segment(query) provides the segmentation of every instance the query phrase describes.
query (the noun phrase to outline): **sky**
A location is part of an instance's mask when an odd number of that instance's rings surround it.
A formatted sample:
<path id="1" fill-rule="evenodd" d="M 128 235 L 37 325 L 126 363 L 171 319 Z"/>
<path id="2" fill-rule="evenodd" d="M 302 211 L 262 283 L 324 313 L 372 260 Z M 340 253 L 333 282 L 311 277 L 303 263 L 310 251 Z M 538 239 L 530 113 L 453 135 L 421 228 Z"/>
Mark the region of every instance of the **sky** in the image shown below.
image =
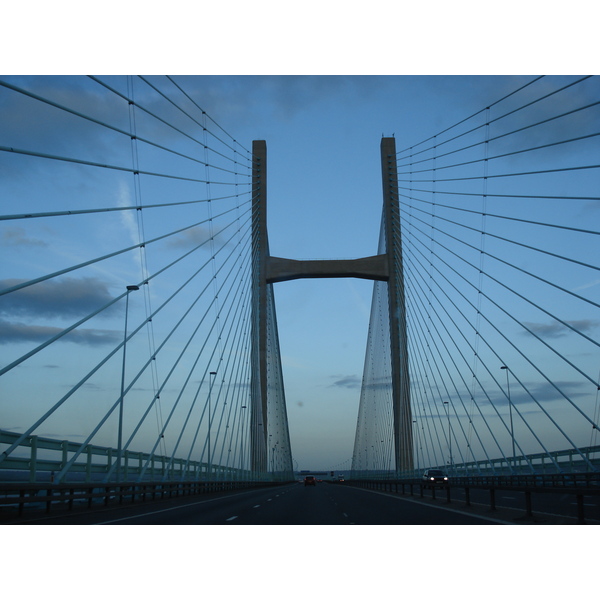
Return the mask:
<path id="1" fill-rule="evenodd" d="M 272 75 L 222 76 L 177 76 L 180 86 L 200 99 L 205 112 L 248 151 L 254 139 L 267 142 L 268 200 L 268 234 L 271 255 L 296 259 L 357 258 L 377 254 L 381 209 L 380 138 L 394 136 L 398 150 L 412 146 L 462 120 L 531 80 L 531 76 L 350 76 Z M 348 471 L 352 457 L 372 293 L 372 282 L 354 279 L 292 281 L 274 284 L 292 454 L 297 469 Z M 10 260 L 4 263 L 2 278 L 7 284 L 26 276 L 32 277 L 120 248 L 125 240 L 135 244 L 137 225 L 130 212 L 104 218 L 80 217 L 76 231 L 65 221 L 5 221 L 1 241 Z M 96 172 L 72 176 L 68 168 L 2 153 L 3 203 L 11 214 L 131 203 L 133 191 L 127 179 Z M 4 351 L 12 340 L 36 345 L 48 335 L 43 324 L 77 317 L 115 296 L 132 279 L 131 265 L 119 264 L 118 268 L 98 266 L 93 272 L 25 291 L 14 301 L 9 296 L 2 301 Z M 120 146 L 107 134 L 101 136 L 93 126 L 2 89 L 4 144 L 112 163 L 128 161 L 127 147 Z M 126 115 L 110 94 L 100 93 L 96 82 L 81 76 L 14 76 L 4 80 L 126 128 Z M 74 334 L 79 353 L 70 365 L 74 371 L 93 360 L 91 349 L 119 341 L 122 313 L 114 306 L 101 318 L 114 318 L 109 329 L 105 320 Z M 68 429 L 60 419 L 38 432 L 49 437 L 80 437 L 76 427 L 89 428 L 95 417 L 75 411 Z M 64 386 L 66 374 L 52 361 L 40 364 L 48 374 L 28 396 L 51 397 L 49 385 Z M 143 203 L 172 197 L 187 185 L 161 182 L 143 186 Z M 22 430 L 30 417 L 14 402 L 5 415 L 8 429 Z M 561 335 L 556 323 L 532 318 L 531 327 L 549 338 Z M 592 315 L 573 315 L 565 307 L 563 318 L 574 321 L 583 329 L 597 326 Z M 166 165 L 153 162 L 153 154 L 140 152 L 140 168 L 164 171 Z M 164 232 L 165 222 L 144 221 L 146 240 Z M 188 225 L 189 213 L 169 212 L 169 227 Z M 579 278 L 573 270 L 571 284 L 575 289 L 593 288 L 598 282 Z M 166 245 L 165 255 L 180 253 L 193 237 Z M 99 78 L 124 91 L 129 81 L 125 76 Z M 18 389 L 18 371 L 4 379 L 8 390 Z M 585 207 L 571 215 L 574 226 L 585 222 Z M 167 261 L 149 251 L 151 271 Z M 117 360 L 107 376 L 113 384 L 119 380 L 119 365 Z M 100 394 L 106 382 L 95 380 L 87 388 Z M 583 100 L 594 93 L 594 86 L 583 91 Z M 530 261 L 542 259 L 523 255 L 523 267 Z M 159 139 L 168 139 L 167 133 L 154 130 Z M 529 214 L 519 211 L 520 216 L 537 216 L 533 206 Z M 142 304 L 132 296 L 132 311 Z M 111 440 L 99 438 L 95 443 L 110 445 Z M 144 85 L 135 81 L 140 99 Z M 144 115 L 138 115 L 140 131 Z"/>
<path id="2" fill-rule="evenodd" d="M 237 4 L 231 19 L 232 3 L 202 6 L 202 18 L 188 18 L 187 3 L 162 12 L 143 11 L 135 4 L 83 9 L 62 2 L 35 6 L 37 19 L 31 19 L 29 4 L 3 9 L 10 25 L 0 40 L 3 74 L 168 73 L 204 75 L 273 74 L 374 74 L 411 76 L 391 80 L 384 77 L 274 80 L 270 78 L 210 79 L 205 106 L 214 118 L 241 140 L 266 139 L 269 155 L 269 233 L 272 252 L 285 257 L 354 257 L 373 253 L 378 235 L 378 211 L 370 210 L 371 203 L 379 204 L 379 141 L 382 135 L 395 135 L 399 146 L 414 144 L 481 106 L 515 83 L 513 74 L 550 73 L 597 73 L 597 38 L 591 3 L 578 3 L 572 11 L 554 11 L 536 3 L 508 2 L 483 8 L 479 2 L 407 4 L 370 3 L 370 10 L 348 10 L 347 3 L 305 3 L 301 9 L 268 3 Z M 281 284 L 276 289 L 282 351 L 286 364 L 286 381 L 299 387 L 289 394 L 292 447 L 308 468 L 315 466 L 311 452 L 301 453 L 295 432 L 301 423 L 337 422 L 345 440 L 339 455 L 327 455 L 323 467 L 347 461 L 352 436 L 350 424 L 357 409 L 356 377 L 361 375 L 371 286 L 366 281 L 340 280 Z M 440 580 L 451 582 L 467 567 L 471 581 L 487 582 L 490 564 L 501 564 L 508 546 L 514 550 L 515 530 L 492 536 L 488 527 L 469 532 L 469 541 L 488 550 L 476 555 L 456 541 L 432 548 L 429 536 L 387 530 L 382 537 L 363 531 L 358 541 L 368 550 L 358 560 L 370 592 L 387 590 L 396 577 L 381 577 L 382 570 L 397 574 L 399 559 L 410 563 L 411 575 L 398 574 L 404 585 L 418 585 L 434 571 Z M 351 583 L 356 591 L 357 535 L 350 530 L 323 537 L 307 551 L 298 536 L 262 537 L 288 550 L 270 558 L 272 570 L 286 574 L 291 582 L 309 576 L 317 589 L 337 593 Z M 538 530 L 519 540 L 544 550 L 512 563 L 514 579 L 535 585 L 536 594 L 555 596 L 556 584 L 530 577 L 531 568 L 545 569 L 546 548 L 556 545 L 555 530 Z M 328 339 L 339 341 L 327 356 L 337 361 L 322 374 L 315 369 L 308 382 L 301 372 L 313 363 L 314 337 L 308 327 L 317 329 L 323 314 L 329 315 Z M 214 548 L 229 552 L 239 546 L 239 592 L 264 567 L 261 561 L 245 560 L 248 546 L 225 534 L 219 539 L 204 532 Z M 46 253 L 53 232 L 13 229 L 2 250 L 12 257 L 25 246 Z M 65 553 L 57 552 L 36 566 L 41 576 L 27 585 L 49 597 L 63 592 L 55 577 Z M 173 550 L 167 568 L 191 572 L 197 568 L 197 555 L 173 551 L 183 545 L 180 536 L 163 528 L 161 542 Z M 97 535 L 78 565 L 81 573 L 104 559 L 108 544 L 114 543 L 114 533 L 109 540 Z M 21 556 L 30 550 L 14 536 L 11 569 L 17 579 L 26 576 Z M 49 545 L 58 543 L 54 530 L 37 530 L 36 539 Z M 342 396 L 333 416 L 322 410 L 326 396 Z M 38 123 L 37 135 L 57 136 L 50 123 Z M 137 538 L 154 545 L 155 532 L 141 530 Z M 582 527 L 579 536 L 570 535 L 569 546 L 586 544 Z M 164 581 L 187 592 L 186 577 Z M 61 248 L 65 261 L 77 257 L 78 248 Z M 467 77 L 423 79 L 413 75 L 463 75 Z M 216 573 L 227 574 L 220 560 L 210 562 Z M 82 541 L 64 530 L 60 534 L 74 544 Z M 140 552 L 139 567 L 146 566 L 146 553 Z M 389 552 L 389 535 L 394 536 L 395 552 Z M 563 570 L 569 571 L 569 559 L 562 555 Z M 19 271 L 2 274 L 2 278 L 19 277 Z M 153 591 L 162 582 L 150 578 Z M 138 545 L 129 538 L 123 548 Z M 504 592 L 490 591 L 494 599 Z M 128 561 L 137 562 L 130 550 Z M 427 554 L 427 561 L 413 560 Z"/>
<path id="3" fill-rule="evenodd" d="M 429 137 L 522 84 L 526 77 L 252 76 L 177 77 L 182 88 L 198 93 L 204 111 L 248 149 L 256 138 L 267 141 L 268 171 L 268 232 L 271 255 L 297 259 L 356 258 L 376 254 L 381 214 L 381 184 L 379 148 L 381 136 L 395 136 L 398 148 Z M 274 285 L 292 453 L 297 469 L 347 471 L 352 456 L 373 284 L 361 279 L 291 281 Z M 124 238 L 136 242 L 136 225 L 130 213 L 106 219 L 81 218 L 76 231 L 60 230 L 71 225 L 61 220 L 5 223 L 2 241 L 12 260 L 4 265 L 4 280 L 32 277 L 54 269 L 119 248 Z M 12 212 L 30 212 L 130 203 L 132 192 L 125 179 L 113 180 L 102 172 L 73 181 L 71 172 L 38 160 L 32 163 L 3 153 L 4 197 Z M 123 264 L 121 273 L 101 265 L 96 272 L 25 290 L 17 299 L 5 298 L 2 307 L 5 342 L 26 338 L 32 344 L 45 338 L 37 323 L 16 329 L 34 315 L 45 324 L 55 319 L 72 319 L 109 300 L 133 273 L 126 274 L 132 265 Z M 113 162 L 128 157 L 91 126 L 3 90 L 6 145 Z M 9 77 L 11 83 L 104 117 L 112 116 L 109 94 L 97 94 L 97 84 L 79 76 Z M 115 306 L 113 327 L 107 331 L 102 323 L 79 332 L 78 359 L 70 364 L 73 382 L 92 349 L 118 340 L 121 314 Z M 74 412 L 69 430 L 61 420 L 39 429 L 40 436 L 78 438 L 77 427 L 89 428 L 94 417 Z M 61 362 L 45 360 L 45 371 L 52 373 L 32 395 L 51 397 L 49 384 L 62 385 L 68 379 Z M 17 414 L 20 404 L 12 403 L 6 427 L 21 430 L 29 417 Z M 147 183 L 143 189 L 145 203 L 174 193 L 168 182 L 149 196 Z M 164 232 L 149 219 L 144 222 L 146 239 Z M 117 383 L 119 367 L 118 360 L 106 376 Z M 126 77 L 109 78 L 110 84 L 125 86 Z M 149 169 L 148 159 L 141 153 L 140 168 Z M 47 178 L 49 167 L 65 174 Z M 96 380 L 91 385 L 100 391 L 104 382 Z M 133 297 L 131 311 L 140 305 Z M 109 446 L 111 439 L 95 441 Z M 38 175 L 32 182 L 30 168 Z"/>

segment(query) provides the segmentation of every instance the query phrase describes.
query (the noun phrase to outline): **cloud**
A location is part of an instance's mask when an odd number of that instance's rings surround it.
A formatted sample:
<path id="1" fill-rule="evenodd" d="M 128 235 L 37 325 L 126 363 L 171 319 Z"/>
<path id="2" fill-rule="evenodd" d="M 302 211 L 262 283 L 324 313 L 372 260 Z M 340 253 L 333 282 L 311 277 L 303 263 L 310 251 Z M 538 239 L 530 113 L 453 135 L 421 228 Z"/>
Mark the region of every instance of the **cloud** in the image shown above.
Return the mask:
<path id="1" fill-rule="evenodd" d="M 502 151 L 509 151 L 516 147 L 521 148 L 522 136 L 525 136 L 530 147 L 552 143 L 587 134 L 600 124 L 597 111 L 589 110 L 579 111 L 557 119 L 552 118 L 597 101 L 598 81 L 593 78 L 542 100 L 496 123 L 494 127 L 516 130 L 547 119 L 553 119 L 541 126 L 528 128 L 523 134 L 511 135 L 496 142 Z M 515 97 L 515 102 L 522 106 L 553 92 L 557 89 L 574 81 L 578 77 L 568 76 L 554 76 L 545 78 L 519 92 Z M 545 155 L 545 159 L 552 155 L 572 155 L 573 149 L 569 143 L 550 148 Z M 515 157 L 514 161 L 521 161 L 521 157 Z"/>
<path id="2" fill-rule="evenodd" d="M 3 116 L 3 144 L 11 147 L 91 159 L 98 159 L 110 149 L 114 138 L 107 130 L 80 118 L 14 91 L 3 89 L 0 99 L 0 111 Z M 115 95 L 108 93 L 99 86 L 84 77 L 60 76 L 18 76 L 2 78 L 8 82 L 43 97 L 104 122 L 114 122 L 114 114 L 127 114 L 126 104 Z M 31 177 L 33 165 L 40 164 L 19 160 L 2 172 L 4 177 Z"/>
<path id="3" fill-rule="evenodd" d="M 46 326 L 38 326 L 0 320 L 0 344 L 9 344 L 21 342 L 43 342 L 61 332 L 61 328 Z M 81 330 L 76 330 L 61 338 L 61 340 L 86 345 L 94 345 L 113 344 L 120 340 L 121 336 L 118 332 L 93 329 L 83 329 Z M 49 367 L 55 368 L 51 364 Z"/>
<path id="4" fill-rule="evenodd" d="M 108 291 L 106 283 L 96 278 L 91 277 L 78 279 L 66 277 L 59 280 L 50 280 L 42 282 L 0 297 L 0 316 L 25 318 L 30 317 L 82 317 L 98 309 L 112 300 L 113 296 Z M 24 281 L 15 279 L 0 280 L 0 289 L 10 288 Z M 106 310 L 99 314 L 103 316 L 108 316 L 114 310 Z"/>
<path id="5" fill-rule="evenodd" d="M 362 379 L 356 375 L 352 375 L 344 376 L 337 375 L 335 376 L 330 376 L 336 379 L 331 385 L 330 387 L 337 387 L 349 389 L 360 389 L 362 383 Z"/>
<path id="6" fill-rule="evenodd" d="M 182 232 L 173 237 L 169 243 L 170 248 L 187 249 L 192 249 L 210 240 L 211 236 L 210 229 L 204 226 L 198 226 Z M 213 236 L 215 244 L 220 247 L 225 245 L 225 240 L 224 236 L 218 234 Z"/>
<path id="7" fill-rule="evenodd" d="M 588 283 L 575 288 L 573 291 L 575 291 L 575 292 L 590 288 L 600 284 L 600 279 L 596 279 L 596 280 L 591 281 Z"/>
<path id="8" fill-rule="evenodd" d="M 45 242 L 28 236 L 26 230 L 21 227 L 8 227 L 2 234 L 0 237 L 0 243 L 6 246 L 21 247 L 45 247 L 49 245 Z"/>
<path id="9" fill-rule="evenodd" d="M 557 321 L 554 321 L 550 323 L 543 323 L 523 322 L 532 332 L 541 337 L 552 338 L 563 337 L 572 331 L 569 328 Z M 600 321 L 589 319 L 582 320 L 576 320 L 564 321 L 575 329 L 583 333 L 592 330 L 600 325 Z"/>
<path id="10" fill-rule="evenodd" d="M 531 397 L 532 396 L 543 405 L 548 402 L 557 401 L 564 402 L 564 397 L 556 389 L 554 385 L 568 396 L 572 400 L 578 397 L 587 396 L 589 393 L 588 384 L 583 382 L 565 381 L 555 381 L 553 386 L 550 382 L 540 382 L 525 384 L 531 396 L 522 389 L 511 384 L 511 402 L 515 405 L 529 406 L 534 409 L 535 405 Z M 508 404 L 507 398 L 503 395 L 498 404 Z"/>

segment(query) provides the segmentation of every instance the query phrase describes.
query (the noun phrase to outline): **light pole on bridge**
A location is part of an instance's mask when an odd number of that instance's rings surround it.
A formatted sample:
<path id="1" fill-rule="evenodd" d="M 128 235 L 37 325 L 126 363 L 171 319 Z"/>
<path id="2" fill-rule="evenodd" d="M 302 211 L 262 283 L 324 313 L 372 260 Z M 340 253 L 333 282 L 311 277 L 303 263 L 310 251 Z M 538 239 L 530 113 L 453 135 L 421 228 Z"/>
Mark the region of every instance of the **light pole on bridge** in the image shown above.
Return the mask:
<path id="1" fill-rule="evenodd" d="M 451 440 L 451 435 L 450 414 L 449 401 L 444 401 L 443 403 L 445 408 L 447 412 L 448 422 L 448 431 L 449 453 L 449 459 L 450 471 L 452 471 L 453 467 L 452 451 Z"/>
<path id="2" fill-rule="evenodd" d="M 506 370 L 507 388 L 507 393 L 509 405 L 509 413 L 511 433 L 512 446 L 513 456 L 513 470 L 516 466 L 516 458 L 515 443 L 513 423 L 512 410 L 512 404 L 510 392 L 509 381 L 509 373 L 510 369 L 506 366 L 501 366 L 501 370 Z"/>
<path id="3" fill-rule="evenodd" d="M 211 409 L 211 395 L 212 389 L 214 382 L 214 378 L 217 374 L 216 371 L 211 371 L 209 374 L 209 382 L 208 405 L 208 470 L 208 479 L 211 480 L 212 474 L 211 441 L 212 412 Z"/>
<path id="4" fill-rule="evenodd" d="M 416 429 L 416 434 L 417 444 L 416 448 L 417 460 L 417 471 L 420 471 L 419 449 L 419 440 L 418 425 L 417 420 L 413 420 L 413 424 L 415 425 L 414 429 Z"/>
<path id="5" fill-rule="evenodd" d="M 129 296 L 131 291 L 138 291 L 140 288 L 136 285 L 128 285 L 126 295 L 125 319 L 124 328 L 123 357 L 122 363 L 121 386 L 119 404 L 118 438 L 117 447 L 117 465 L 116 478 L 117 482 L 121 482 L 122 445 L 123 415 L 124 391 L 125 367 L 126 361 L 127 326 L 128 318 L 128 312 Z"/>

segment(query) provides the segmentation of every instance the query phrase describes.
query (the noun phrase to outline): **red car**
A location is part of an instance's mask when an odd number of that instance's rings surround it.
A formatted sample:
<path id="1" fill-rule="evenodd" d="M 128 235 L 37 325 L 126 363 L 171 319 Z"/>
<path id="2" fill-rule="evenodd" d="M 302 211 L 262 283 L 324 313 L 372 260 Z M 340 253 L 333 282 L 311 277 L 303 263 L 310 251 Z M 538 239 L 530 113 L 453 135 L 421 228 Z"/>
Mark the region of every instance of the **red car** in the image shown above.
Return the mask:
<path id="1" fill-rule="evenodd" d="M 304 480 L 304 484 L 305 486 L 310 485 L 316 486 L 316 481 L 314 476 L 306 476 Z"/>

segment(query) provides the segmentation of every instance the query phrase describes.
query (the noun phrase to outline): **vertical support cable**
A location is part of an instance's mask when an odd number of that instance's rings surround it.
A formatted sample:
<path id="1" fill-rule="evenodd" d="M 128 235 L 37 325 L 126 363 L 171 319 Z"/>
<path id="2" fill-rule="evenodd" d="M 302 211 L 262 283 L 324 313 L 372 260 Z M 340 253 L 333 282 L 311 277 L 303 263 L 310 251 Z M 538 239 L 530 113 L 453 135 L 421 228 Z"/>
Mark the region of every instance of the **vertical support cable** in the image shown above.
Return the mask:
<path id="1" fill-rule="evenodd" d="M 386 242 L 386 251 L 389 263 L 388 297 L 390 322 L 391 362 L 396 470 L 401 472 L 414 470 L 412 423 L 412 416 L 410 402 L 410 394 L 405 301 L 402 256 L 400 216 L 398 201 L 398 187 L 395 138 L 382 138 L 381 145 L 382 178 L 383 190 L 383 206 Z"/>

